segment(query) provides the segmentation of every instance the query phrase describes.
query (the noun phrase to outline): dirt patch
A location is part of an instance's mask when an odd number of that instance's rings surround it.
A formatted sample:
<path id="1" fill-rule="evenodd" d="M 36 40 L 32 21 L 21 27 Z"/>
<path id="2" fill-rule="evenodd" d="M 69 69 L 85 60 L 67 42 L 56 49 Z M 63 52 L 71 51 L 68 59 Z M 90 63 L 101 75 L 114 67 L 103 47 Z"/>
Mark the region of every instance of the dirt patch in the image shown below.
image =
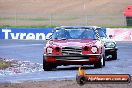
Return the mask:
<path id="1" fill-rule="evenodd" d="M 0 0 L 0 12 L 3 13 L 8 13 L 27 14 L 33 14 L 34 12 L 34 15 L 38 13 L 53 14 L 62 14 L 66 13 L 77 14 L 84 14 L 84 12 L 88 14 L 91 14 L 96 15 L 96 14 L 100 15 L 107 14 L 111 15 L 118 14 L 116 15 L 122 14 L 123 10 L 128 6 L 126 5 L 130 5 L 132 4 L 131 0 L 121 0 L 123 1 L 117 0 L 86 0 Z M 2 15 L 1 13 L 0 15 Z"/>
<path id="2" fill-rule="evenodd" d="M 10 83 L 0 84 L 0 88 L 30 88 L 28 87 L 33 88 L 132 88 L 132 82 L 128 84 L 86 84 L 82 86 L 78 85 L 75 80 L 64 80 L 60 81 L 40 81 L 36 82 L 38 81 L 31 82 L 27 82 L 12 84 Z"/>
<path id="3" fill-rule="evenodd" d="M 126 21 L 124 15 L 123 17 L 123 12 L 124 10 L 127 6 L 132 4 L 132 1 L 130 0 L 121 0 L 123 1 L 117 0 L 0 0 L 0 25 L 6 25 L 4 24 L 11 25 L 18 25 L 16 26 L 25 25 L 88 25 L 107 26 L 122 26 L 126 25 Z"/>
<path id="4" fill-rule="evenodd" d="M 6 70 L 4 69 L 14 66 L 12 65 L 16 63 L 13 61 L 8 61 L 4 59 L 0 58 L 0 70 Z"/>
<path id="5" fill-rule="evenodd" d="M 6 59 L 0 58 L 0 76 L 10 75 L 23 74 L 36 72 L 43 71 L 42 65 L 38 63 L 33 63 L 29 61 L 20 61 L 12 59 Z"/>

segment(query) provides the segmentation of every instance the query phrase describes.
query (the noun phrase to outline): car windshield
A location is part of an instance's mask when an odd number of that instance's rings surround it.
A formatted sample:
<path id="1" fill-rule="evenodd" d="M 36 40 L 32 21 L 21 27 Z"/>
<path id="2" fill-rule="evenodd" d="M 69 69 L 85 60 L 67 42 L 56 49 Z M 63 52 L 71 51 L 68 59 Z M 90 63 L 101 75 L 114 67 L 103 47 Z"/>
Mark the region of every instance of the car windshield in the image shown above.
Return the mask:
<path id="1" fill-rule="evenodd" d="M 97 39 L 96 36 L 96 34 L 94 30 L 93 29 L 89 29 L 83 28 L 85 29 L 81 28 L 75 28 L 63 29 L 65 28 L 61 29 L 63 28 L 56 30 L 55 31 L 52 36 L 52 39 Z"/>
<path id="2" fill-rule="evenodd" d="M 102 37 L 106 37 L 106 35 L 103 29 L 99 28 L 95 29 L 98 30 L 99 36 Z"/>

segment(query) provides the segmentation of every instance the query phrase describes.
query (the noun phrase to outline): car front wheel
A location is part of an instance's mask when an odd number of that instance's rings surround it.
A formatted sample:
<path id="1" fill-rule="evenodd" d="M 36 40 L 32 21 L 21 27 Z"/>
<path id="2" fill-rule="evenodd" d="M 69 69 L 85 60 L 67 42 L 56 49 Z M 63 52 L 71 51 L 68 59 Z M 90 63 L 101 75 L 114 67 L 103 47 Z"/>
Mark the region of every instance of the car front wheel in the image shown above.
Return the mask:
<path id="1" fill-rule="evenodd" d="M 51 71 L 51 70 L 56 68 L 57 66 L 55 64 L 51 64 L 46 62 L 44 58 L 43 61 L 43 67 L 44 71 Z"/>
<path id="2" fill-rule="evenodd" d="M 51 71 L 52 69 L 52 67 L 48 64 L 43 64 L 43 67 L 44 71 Z"/>
<path id="3" fill-rule="evenodd" d="M 94 67 L 97 68 L 101 68 L 105 66 L 105 57 L 104 54 L 101 58 L 101 60 L 94 64 Z"/>

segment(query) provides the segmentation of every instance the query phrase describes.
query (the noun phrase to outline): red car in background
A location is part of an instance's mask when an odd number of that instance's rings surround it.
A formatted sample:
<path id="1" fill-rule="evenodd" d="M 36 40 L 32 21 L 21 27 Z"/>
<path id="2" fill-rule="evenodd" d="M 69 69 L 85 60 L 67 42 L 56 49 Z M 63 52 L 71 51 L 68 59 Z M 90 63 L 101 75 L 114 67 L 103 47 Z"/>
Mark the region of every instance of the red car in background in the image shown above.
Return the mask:
<path id="1" fill-rule="evenodd" d="M 58 66 L 65 65 L 63 66 L 72 65 L 94 65 L 95 68 L 103 68 L 101 67 L 105 66 L 105 50 L 104 45 L 100 40 L 98 32 L 95 27 L 91 26 L 62 26 L 54 29 L 52 34 L 50 37 L 50 38 L 47 43 L 45 49 L 44 47 L 43 62 L 43 68 L 45 71 L 49 71 Z"/>

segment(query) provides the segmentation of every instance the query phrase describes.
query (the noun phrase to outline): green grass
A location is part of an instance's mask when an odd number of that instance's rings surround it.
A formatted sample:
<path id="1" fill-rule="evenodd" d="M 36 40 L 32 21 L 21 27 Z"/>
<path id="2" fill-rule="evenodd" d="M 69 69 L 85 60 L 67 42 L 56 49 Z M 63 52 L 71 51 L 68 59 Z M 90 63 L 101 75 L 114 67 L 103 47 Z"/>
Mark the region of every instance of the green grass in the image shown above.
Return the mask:
<path id="1" fill-rule="evenodd" d="M 13 17 L 6 17 L 2 18 L 1 16 L 0 20 L 14 20 L 27 21 L 46 21 L 51 19 L 41 17 L 33 18 L 16 18 L 16 19 Z"/>
<path id="2" fill-rule="evenodd" d="M 38 17 L 40 18 L 19 18 L 16 20 L 20 20 L 29 21 L 42 21 L 51 20 L 47 18 Z"/>
<path id="3" fill-rule="evenodd" d="M 1 20 L 15 20 L 15 18 L 11 17 L 7 17 L 5 18 L 1 18 Z"/>
<path id="4" fill-rule="evenodd" d="M 51 18 L 38 17 L 34 18 L 25 18 L 27 17 L 23 18 L 17 17 L 18 18 L 12 17 L 0 17 L 1 22 L 3 20 L 11 20 L 24 21 L 49 21 Z M 62 17 L 60 18 L 54 18 L 54 20 L 75 20 L 80 18 L 74 17 Z M 52 17 L 52 19 L 53 19 L 53 18 Z"/>
<path id="5" fill-rule="evenodd" d="M 2 21 L 3 20 L 0 16 L 0 21 Z"/>
<path id="6" fill-rule="evenodd" d="M 80 18 L 78 17 L 61 17 L 59 18 L 54 18 L 54 20 L 59 20 L 63 21 L 70 20 L 75 20 Z"/>
<path id="7" fill-rule="evenodd" d="M 132 26 L 103 26 L 101 27 L 110 28 L 132 28 Z"/>
<path id="8" fill-rule="evenodd" d="M 27 26 L 23 25 L 21 26 L 9 25 L 0 25 L 0 28 L 53 28 L 57 26 L 51 25 L 33 25 Z"/>
<path id="9" fill-rule="evenodd" d="M 30 26 L 22 25 L 18 26 L 12 25 L 0 25 L 0 28 L 53 28 L 59 26 L 57 25 L 28 25 Z M 109 28 L 132 28 L 132 26 L 102 26 L 100 27 Z"/>

